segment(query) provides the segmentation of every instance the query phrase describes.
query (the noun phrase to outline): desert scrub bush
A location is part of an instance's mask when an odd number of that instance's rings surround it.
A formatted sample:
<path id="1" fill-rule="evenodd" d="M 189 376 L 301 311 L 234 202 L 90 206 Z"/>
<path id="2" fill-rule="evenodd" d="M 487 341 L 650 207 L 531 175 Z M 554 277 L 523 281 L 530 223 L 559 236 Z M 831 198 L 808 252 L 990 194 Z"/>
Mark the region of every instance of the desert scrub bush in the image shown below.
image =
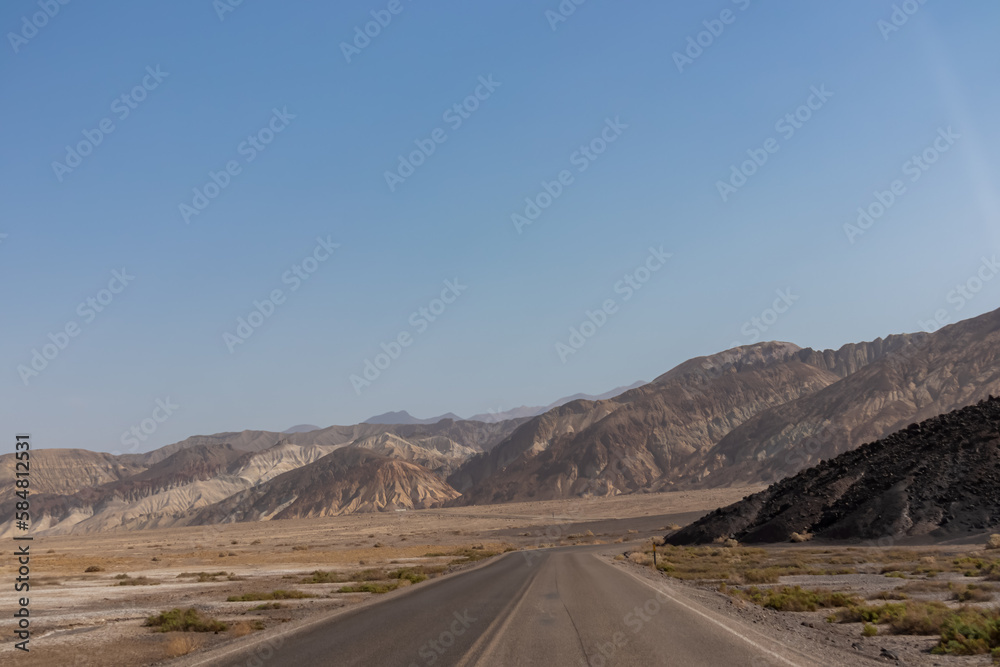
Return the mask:
<path id="1" fill-rule="evenodd" d="M 335 572 L 316 570 L 307 577 L 301 580 L 301 584 L 319 584 L 342 583 L 349 581 L 344 575 Z"/>
<path id="2" fill-rule="evenodd" d="M 336 592 L 341 593 L 363 593 L 382 594 L 387 593 L 399 587 L 400 583 L 396 582 L 390 583 L 379 583 L 369 582 L 367 583 L 342 587 Z"/>
<path id="3" fill-rule="evenodd" d="M 271 602 L 269 603 L 265 603 L 251 608 L 250 611 L 255 611 L 274 610 L 283 608 L 283 604 L 276 602 Z"/>
<path id="4" fill-rule="evenodd" d="M 165 657 L 170 658 L 174 658 L 189 654 L 199 648 L 199 643 L 191 637 L 187 635 L 176 635 L 169 638 L 164 647 Z"/>
<path id="5" fill-rule="evenodd" d="M 753 587 L 747 589 L 729 588 L 723 591 L 734 597 L 748 601 L 763 607 L 782 612 L 808 612 L 815 611 L 821 608 L 834 608 L 860 604 L 859 598 L 840 592 L 817 589 L 804 589 L 799 586 L 789 587 L 782 586 L 766 589 L 761 589 Z"/>
<path id="6" fill-rule="evenodd" d="M 1000 561 L 994 561 L 984 566 L 980 572 L 980 575 L 984 577 L 986 581 L 1000 581 Z"/>
<path id="7" fill-rule="evenodd" d="M 505 544 L 502 551 L 495 551 L 481 547 L 477 547 L 462 549 L 458 550 L 449 555 L 457 557 L 451 564 L 461 564 L 471 562 L 475 562 L 495 556 L 501 553 L 505 553 L 509 550 Z"/>
<path id="8" fill-rule="evenodd" d="M 939 633 L 946 618 L 953 612 L 946 604 L 936 601 L 907 601 L 900 603 L 889 603 L 882 605 L 868 605 L 862 604 L 850 606 L 838 613 L 833 620 L 841 622 L 864 622 L 888 626 L 889 630 L 892 634 L 907 635 L 933 635 Z"/>
<path id="9" fill-rule="evenodd" d="M 144 625 L 148 627 L 153 627 L 158 632 L 221 632 L 227 630 L 228 626 L 220 621 L 202 616 L 200 612 L 193 608 L 184 609 L 177 608 L 163 612 L 157 615 L 148 617 Z"/>
<path id="10" fill-rule="evenodd" d="M 102 572 L 106 569 L 97 565 L 92 565 L 87 567 L 84 571 L 85 573 L 89 573 Z"/>
<path id="11" fill-rule="evenodd" d="M 828 621 L 844 623 L 858 622 L 875 624 L 886 623 L 891 619 L 903 614 L 904 608 L 903 603 L 890 603 L 879 605 L 871 605 L 861 603 L 850 605 L 829 617 Z"/>
<path id="12" fill-rule="evenodd" d="M 846 564 L 856 564 L 865 560 L 850 554 L 841 554 L 813 549 L 798 548 L 778 551 L 755 548 L 714 546 L 698 547 L 680 547 L 668 545 L 658 550 L 660 555 L 659 568 L 668 575 L 677 579 L 711 581 L 726 580 L 732 583 L 776 583 L 776 577 L 795 575 L 832 575 L 856 573 L 856 568 L 842 567 Z M 767 573 L 763 575 L 751 571 L 761 571 Z"/>
<path id="13" fill-rule="evenodd" d="M 365 581 L 381 581 L 390 578 L 390 576 L 385 569 L 370 568 L 353 573 L 342 573 L 327 571 L 316 570 L 307 577 L 300 581 L 304 584 L 318 584 L 343 583 Z"/>
<path id="14" fill-rule="evenodd" d="M 901 588 L 891 590 L 876 592 L 869 595 L 868 600 L 877 600 L 888 601 L 893 600 L 897 601 L 910 599 L 907 593 L 903 592 Z"/>
<path id="15" fill-rule="evenodd" d="M 259 620 L 253 621 L 241 621 L 234 623 L 230 629 L 232 636 L 237 637 L 242 637 L 250 634 L 255 631 L 261 630 L 265 627 L 263 622 Z"/>
<path id="16" fill-rule="evenodd" d="M 779 581 L 780 571 L 776 568 L 769 568 L 765 569 L 747 569 L 742 573 L 742 577 L 745 583 L 753 584 L 776 583 Z"/>
<path id="17" fill-rule="evenodd" d="M 932 652 L 938 654 L 975 655 L 992 653 L 996 664 L 1000 650 L 1000 610 L 995 609 L 985 610 L 965 607 L 945 617 L 940 630 L 941 640 Z"/>
<path id="18" fill-rule="evenodd" d="M 940 581 L 912 580 L 902 585 L 897 590 L 907 593 L 934 593 L 948 591 L 951 587 L 951 583 Z"/>
<path id="19" fill-rule="evenodd" d="M 280 589 L 269 592 L 252 592 L 237 596 L 229 596 L 226 602 L 240 602 L 257 601 L 298 599 L 317 597 L 315 595 L 295 590 L 282 590 Z"/>
<path id="20" fill-rule="evenodd" d="M 869 623 L 865 623 L 862 628 L 862 636 L 867 637 L 872 637 L 877 635 L 878 631 L 877 626 Z"/>
<path id="21" fill-rule="evenodd" d="M 426 568 L 418 566 L 416 567 L 404 568 L 392 571 L 388 575 L 390 579 L 408 580 L 412 584 L 420 583 L 428 579 L 430 575 L 435 574 L 443 570 L 443 569 Z"/>
<path id="22" fill-rule="evenodd" d="M 228 572 L 223 571 L 217 572 L 184 572 L 178 575 L 177 578 L 193 578 L 199 583 L 216 582 L 218 577 L 228 576 Z"/>
<path id="23" fill-rule="evenodd" d="M 801 543 L 809 541 L 814 537 L 812 533 L 804 532 L 803 533 L 793 532 L 790 537 L 790 541 L 794 543 Z"/>
<path id="24" fill-rule="evenodd" d="M 992 591 L 995 589 L 989 585 L 970 584 L 960 587 L 955 587 L 952 594 L 952 599 L 961 602 L 981 603 L 990 601 L 994 598 Z"/>
<path id="25" fill-rule="evenodd" d="M 952 612 L 947 606 L 939 602 L 933 601 L 931 602 L 912 602 L 904 603 L 904 612 L 898 616 L 890 618 L 888 622 L 892 633 L 904 635 L 931 635 L 940 633 L 945 620 Z"/>
<path id="26" fill-rule="evenodd" d="M 116 579 L 120 579 L 117 584 L 119 586 L 132 586 L 155 585 L 159 585 L 161 582 L 142 576 L 134 578 L 127 575 L 123 577 L 116 577 Z"/>
<path id="27" fill-rule="evenodd" d="M 628 554 L 628 559 L 629 561 L 638 565 L 648 565 L 652 564 L 652 555 L 639 551 L 633 551 Z"/>
<path id="28" fill-rule="evenodd" d="M 991 534 L 985 546 L 986 550 L 993 550 L 1000 549 L 1000 534 Z"/>

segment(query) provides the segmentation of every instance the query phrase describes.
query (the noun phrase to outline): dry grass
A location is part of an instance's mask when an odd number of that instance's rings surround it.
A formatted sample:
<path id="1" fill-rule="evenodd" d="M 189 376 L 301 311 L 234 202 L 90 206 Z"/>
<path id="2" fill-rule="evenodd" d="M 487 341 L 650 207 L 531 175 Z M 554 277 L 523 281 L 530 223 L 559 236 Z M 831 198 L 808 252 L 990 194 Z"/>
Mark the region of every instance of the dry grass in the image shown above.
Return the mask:
<path id="1" fill-rule="evenodd" d="M 230 634 L 236 638 L 246 636 L 258 630 L 261 630 L 265 627 L 261 621 L 240 621 L 233 624 L 230 629 Z"/>
<path id="2" fill-rule="evenodd" d="M 163 612 L 157 615 L 148 617 L 144 625 L 148 627 L 153 627 L 158 632 L 212 632 L 217 633 L 227 630 L 227 625 L 215 619 L 202 616 L 200 612 L 192 607 L 185 610 L 178 608 Z"/>
<path id="3" fill-rule="evenodd" d="M 159 585 L 161 582 L 142 576 L 134 578 L 126 574 L 117 576 L 114 578 L 119 580 L 117 584 L 119 586 L 148 586 Z"/>
<path id="4" fill-rule="evenodd" d="M 679 547 L 669 546 L 658 549 L 658 569 L 670 576 L 681 580 L 704 581 L 724 581 L 731 584 L 753 584 L 778 583 L 780 576 L 850 574 L 857 571 L 832 560 L 843 561 L 843 558 L 834 558 L 832 553 L 806 549 L 768 550 L 760 548 L 719 546 Z M 642 564 L 651 564 L 651 552 L 638 555 L 634 552 L 629 556 L 633 561 Z"/>
<path id="5" fill-rule="evenodd" d="M 777 587 L 762 590 L 754 587 L 748 589 L 722 588 L 721 590 L 734 597 L 752 602 L 762 607 L 774 609 L 783 612 L 802 612 L 815 611 L 822 608 L 837 608 L 860 603 L 856 597 L 833 591 L 817 589 L 809 590 L 796 586 L 794 587 Z"/>
<path id="6" fill-rule="evenodd" d="M 230 602 L 268 601 L 275 600 L 283 600 L 313 598 L 315 595 L 295 590 L 276 590 L 269 592 L 252 592 L 237 596 L 229 596 L 226 600 Z"/>
<path id="7" fill-rule="evenodd" d="M 166 642 L 164 648 L 165 657 L 169 659 L 180 657 L 186 655 L 195 651 L 199 648 L 201 643 L 195 637 L 185 634 L 171 636 Z"/>

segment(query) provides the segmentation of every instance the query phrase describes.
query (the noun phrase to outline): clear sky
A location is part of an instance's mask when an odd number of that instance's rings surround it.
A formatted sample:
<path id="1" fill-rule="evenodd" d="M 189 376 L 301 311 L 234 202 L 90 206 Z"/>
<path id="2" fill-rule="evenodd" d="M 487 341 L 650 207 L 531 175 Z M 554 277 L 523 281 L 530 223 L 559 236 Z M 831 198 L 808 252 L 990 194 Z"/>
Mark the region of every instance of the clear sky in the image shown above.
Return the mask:
<path id="1" fill-rule="evenodd" d="M 955 288 L 998 271 L 982 264 L 1000 250 L 1000 124 L 1000 5 L 990 1 L 896 3 L 885 0 L 797 3 L 750 0 L 680 3 L 587 1 L 564 17 L 556 0 L 533 2 L 287 2 L 187 0 L 156 3 L 9 0 L 0 10 L 4 134 L 0 165 L 0 279 L 4 284 L 0 350 L 0 429 L 7 452 L 15 432 L 32 432 L 36 446 L 143 452 L 199 433 L 353 423 L 383 411 L 405 409 L 418 416 L 500 410 L 651 379 L 687 358 L 769 338 L 821 348 L 924 328 L 939 310 L 952 322 L 1000 307 L 1000 280 L 973 282 L 965 298 Z M 878 213 L 883 213 L 852 232 L 860 206 Z M 123 442 L 122 434 L 145 421 L 144 439 Z"/>

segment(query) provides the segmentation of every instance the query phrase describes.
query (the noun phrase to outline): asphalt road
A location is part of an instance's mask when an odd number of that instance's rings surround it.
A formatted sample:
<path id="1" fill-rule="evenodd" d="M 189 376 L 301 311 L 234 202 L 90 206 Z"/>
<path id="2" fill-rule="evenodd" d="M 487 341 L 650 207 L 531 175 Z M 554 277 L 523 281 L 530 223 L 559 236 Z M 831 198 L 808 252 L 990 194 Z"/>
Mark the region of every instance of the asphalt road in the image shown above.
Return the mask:
<path id="1" fill-rule="evenodd" d="M 379 603 L 358 609 L 252 649 L 236 651 L 196 664 L 210 666 L 295 667 L 329 666 L 346 667 L 490 667 L 535 666 L 543 667 L 668 666 L 782 667 L 819 664 L 799 654 L 792 653 L 750 629 L 741 628 L 687 600 L 679 591 L 626 571 L 597 556 L 593 547 L 511 553 L 484 567 L 419 586 Z"/>

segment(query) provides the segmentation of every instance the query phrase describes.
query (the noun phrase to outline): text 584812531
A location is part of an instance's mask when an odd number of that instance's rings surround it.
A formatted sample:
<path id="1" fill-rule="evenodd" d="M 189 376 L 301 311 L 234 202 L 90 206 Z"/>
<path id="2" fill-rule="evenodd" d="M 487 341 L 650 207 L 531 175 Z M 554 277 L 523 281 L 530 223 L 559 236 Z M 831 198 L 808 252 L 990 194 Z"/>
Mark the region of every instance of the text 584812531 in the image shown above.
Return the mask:
<path id="1" fill-rule="evenodd" d="M 18 532 L 26 532 L 30 524 L 30 505 L 28 500 L 30 483 L 30 435 L 17 435 L 15 445 L 15 526 Z M 17 570 L 15 575 L 14 588 L 15 592 L 25 594 L 29 592 L 30 558 L 30 542 L 33 537 L 14 533 L 15 548 L 13 554 L 17 561 Z M 14 632 L 16 649 L 27 652 L 30 635 L 30 622 L 29 599 L 26 595 L 17 599 L 17 608 L 13 615 L 17 622 Z"/>

